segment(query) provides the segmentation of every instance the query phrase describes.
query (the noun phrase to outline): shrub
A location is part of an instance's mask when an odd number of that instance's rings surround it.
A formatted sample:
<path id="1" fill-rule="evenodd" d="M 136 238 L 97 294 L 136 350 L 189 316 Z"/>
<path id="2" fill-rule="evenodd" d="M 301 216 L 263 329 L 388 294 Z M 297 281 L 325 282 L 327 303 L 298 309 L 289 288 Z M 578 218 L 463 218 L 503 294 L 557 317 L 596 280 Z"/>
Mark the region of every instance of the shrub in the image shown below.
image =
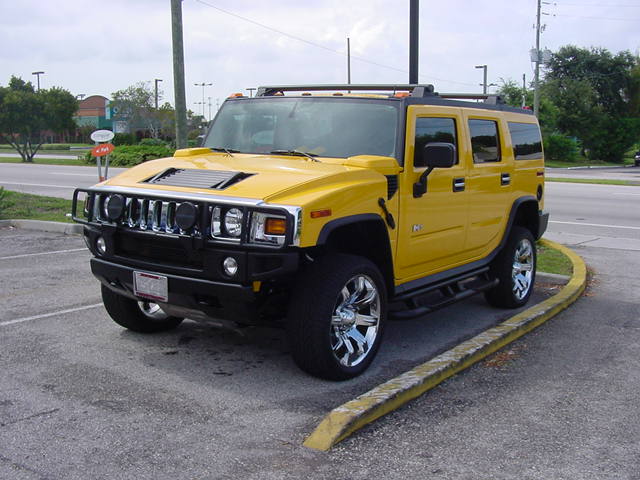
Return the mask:
<path id="1" fill-rule="evenodd" d="M 168 144 L 167 143 L 160 139 L 152 138 L 144 138 L 140 140 L 139 145 L 152 146 L 165 146 Z"/>
<path id="2" fill-rule="evenodd" d="M 544 144 L 545 158 L 549 160 L 573 162 L 577 160 L 579 156 L 580 147 L 576 139 L 559 133 L 554 133 L 544 137 Z"/>
<path id="3" fill-rule="evenodd" d="M 41 150 L 69 150 L 71 146 L 72 145 L 66 144 L 44 144 L 41 146 Z"/>
<path id="4" fill-rule="evenodd" d="M 134 135 L 129 133 L 115 133 L 114 137 L 111 142 L 114 146 L 131 145 L 136 145 L 136 140 Z"/>
<path id="5" fill-rule="evenodd" d="M 134 166 L 149 160 L 172 156 L 175 150 L 164 146 L 131 145 L 117 146 L 114 151 L 110 154 L 110 166 Z M 95 164 L 95 158 L 91 156 L 91 152 L 85 153 L 85 161 L 91 164 Z"/>

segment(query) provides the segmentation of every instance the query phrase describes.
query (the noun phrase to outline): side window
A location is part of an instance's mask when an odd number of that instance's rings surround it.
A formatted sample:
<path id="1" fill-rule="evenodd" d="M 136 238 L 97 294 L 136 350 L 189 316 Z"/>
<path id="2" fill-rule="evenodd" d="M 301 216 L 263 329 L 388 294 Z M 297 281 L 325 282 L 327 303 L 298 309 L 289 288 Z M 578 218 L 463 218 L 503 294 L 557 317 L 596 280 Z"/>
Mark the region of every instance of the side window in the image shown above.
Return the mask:
<path id="1" fill-rule="evenodd" d="M 525 123 L 509 122 L 508 125 L 514 151 L 514 156 L 516 160 L 525 160 L 542 158 L 542 143 L 540 131 L 536 124 Z"/>
<path id="2" fill-rule="evenodd" d="M 421 153 L 427 144 L 433 142 L 441 142 L 450 143 L 455 146 L 457 151 L 457 140 L 455 119 L 451 118 L 427 117 L 418 117 L 416 120 L 415 143 L 414 164 L 417 164 L 416 160 L 417 156 Z M 456 165 L 459 159 L 456 158 Z"/>
<path id="3" fill-rule="evenodd" d="M 492 120 L 470 119 L 469 125 L 474 163 L 497 162 L 501 160 L 500 144 L 499 139 L 497 122 Z"/>

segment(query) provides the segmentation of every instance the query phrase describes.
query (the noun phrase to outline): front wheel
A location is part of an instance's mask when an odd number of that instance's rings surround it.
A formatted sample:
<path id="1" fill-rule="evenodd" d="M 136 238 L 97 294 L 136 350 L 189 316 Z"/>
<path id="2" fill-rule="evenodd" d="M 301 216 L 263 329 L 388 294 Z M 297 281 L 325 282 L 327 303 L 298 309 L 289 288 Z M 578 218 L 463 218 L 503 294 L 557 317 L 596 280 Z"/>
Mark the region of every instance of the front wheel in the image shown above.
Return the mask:
<path id="1" fill-rule="evenodd" d="M 385 285 L 378 268 L 368 259 L 350 255 L 336 254 L 319 259 L 306 269 L 292 296 L 288 318 L 288 331 L 291 350 L 294 360 L 301 369 L 312 375 L 329 380 L 345 380 L 355 377 L 368 368 L 376 354 L 381 341 L 386 313 L 387 299 Z"/>
<path id="2" fill-rule="evenodd" d="M 535 279 L 537 258 L 534 238 L 530 231 L 524 227 L 515 226 L 504 248 L 496 258 L 491 267 L 491 275 L 499 280 L 499 284 L 485 293 L 486 300 L 493 306 L 505 308 L 518 308 L 526 304 L 532 293 Z"/>
<path id="3" fill-rule="evenodd" d="M 156 303 L 145 301 L 137 301 L 118 294 L 114 292 L 103 284 L 101 288 L 103 302 L 107 311 L 114 321 L 121 326 L 130 330 L 141 333 L 150 333 L 166 331 L 176 328 L 183 320 L 182 318 L 174 317 L 167 315 Z"/>

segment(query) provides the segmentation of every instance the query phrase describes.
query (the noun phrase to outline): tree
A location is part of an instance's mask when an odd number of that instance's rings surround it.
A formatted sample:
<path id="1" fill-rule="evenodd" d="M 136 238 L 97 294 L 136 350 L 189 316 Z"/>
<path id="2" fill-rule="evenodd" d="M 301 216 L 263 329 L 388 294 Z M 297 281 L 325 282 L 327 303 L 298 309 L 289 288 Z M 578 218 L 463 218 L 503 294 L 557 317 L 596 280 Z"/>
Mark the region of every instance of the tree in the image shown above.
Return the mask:
<path id="1" fill-rule="evenodd" d="M 142 129 L 148 130 L 153 138 L 159 138 L 161 131 L 167 123 L 167 105 L 171 105 L 165 103 L 161 108 L 155 110 L 155 91 L 148 82 L 139 82 L 127 88 L 113 93 L 111 103 L 115 113 L 115 118 L 121 120 L 126 120 L 131 130 Z M 157 96 L 162 97 L 162 93 L 160 90 Z"/>
<path id="2" fill-rule="evenodd" d="M 32 162 L 35 155 L 43 143 L 44 136 L 42 135 L 44 130 L 51 130 L 57 133 L 76 128 L 72 116 L 77 112 L 78 104 L 76 98 L 66 90 L 55 87 L 48 90 L 43 89 L 36 91 L 30 82 L 26 82 L 19 78 L 12 76 L 8 87 L 0 87 L 0 137 L 15 148 L 20 153 L 23 162 Z"/>
<path id="3" fill-rule="evenodd" d="M 640 77 L 638 70 L 639 60 L 627 51 L 612 55 L 608 50 L 599 48 L 585 49 L 572 46 L 565 46 L 552 56 L 542 89 L 543 93 L 557 108 L 557 127 L 562 133 L 579 138 L 590 157 L 615 162 L 622 162 L 624 154 L 640 137 L 640 120 L 638 116 Z"/>

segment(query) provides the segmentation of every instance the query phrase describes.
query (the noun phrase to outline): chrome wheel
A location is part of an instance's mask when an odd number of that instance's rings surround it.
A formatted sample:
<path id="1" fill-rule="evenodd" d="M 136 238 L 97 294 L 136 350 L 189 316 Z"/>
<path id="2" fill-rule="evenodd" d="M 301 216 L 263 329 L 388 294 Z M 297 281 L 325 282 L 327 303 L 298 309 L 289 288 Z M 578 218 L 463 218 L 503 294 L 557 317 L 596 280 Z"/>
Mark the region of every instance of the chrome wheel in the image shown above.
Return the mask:
<path id="1" fill-rule="evenodd" d="M 169 318 L 169 315 L 166 314 L 157 303 L 150 302 L 146 301 L 138 301 L 138 306 L 143 314 L 150 319 L 156 321 L 163 321 Z"/>
<path id="2" fill-rule="evenodd" d="M 347 367 L 356 366 L 366 358 L 374 345 L 379 332 L 381 313 L 381 305 L 379 292 L 374 281 L 367 275 L 361 274 L 353 277 L 345 284 L 338 296 L 331 319 L 331 346 L 333 354 L 339 363 Z"/>
<path id="3" fill-rule="evenodd" d="M 526 297 L 530 290 L 532 285 L 534 266 L 534 259 L 533 246 L 529 240 L 525 238 L 520 240 L 516 247 L 514 257 L 512 269 L 512 287 L 513 293 L 517 300 L 521 300 Z"/>

